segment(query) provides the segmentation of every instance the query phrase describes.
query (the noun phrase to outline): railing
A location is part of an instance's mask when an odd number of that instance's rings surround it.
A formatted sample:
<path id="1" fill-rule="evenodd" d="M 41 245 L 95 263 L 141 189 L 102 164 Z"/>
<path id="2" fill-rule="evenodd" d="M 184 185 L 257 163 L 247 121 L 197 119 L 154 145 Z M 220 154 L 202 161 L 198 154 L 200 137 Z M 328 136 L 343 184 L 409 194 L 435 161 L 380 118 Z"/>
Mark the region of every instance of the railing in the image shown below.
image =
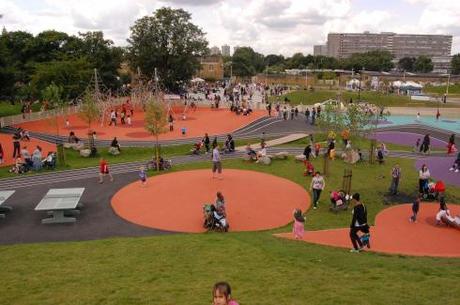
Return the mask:
<path id="1" fill-rule="evenodd" d="M 56 116 L 56 110 L 48 110 L 46 111 L 41 111 L 15 115 L 11 116 L 1 117 L 0 120 L 0 129 L 6 126 L 10 126 L 17 125 L 28 122 L 35 121 L 52 118 Z M 79 112 L 79 106 L 69 106 L 65 108 L 58 111 L 57 114 L 58 116 L 65 115 L 70 115 Z"/>

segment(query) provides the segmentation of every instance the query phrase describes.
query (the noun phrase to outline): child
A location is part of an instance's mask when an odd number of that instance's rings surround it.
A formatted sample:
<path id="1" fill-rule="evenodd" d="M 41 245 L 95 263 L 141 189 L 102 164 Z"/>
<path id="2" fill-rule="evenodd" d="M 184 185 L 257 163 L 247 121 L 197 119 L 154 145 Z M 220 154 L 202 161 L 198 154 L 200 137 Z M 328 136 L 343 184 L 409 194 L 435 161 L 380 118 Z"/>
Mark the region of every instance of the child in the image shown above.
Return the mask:
<path id="1" fill-rule="evenodd" d="M 230 285 L 226 282 L 219 282 L 214 285 L 213 290 L 213 305 L 239 305 L 236 301 L 231 298 L 231 289 Z"/>
<path id="2" fill-rule="evenodd" d="M 295 209 L 293 214 L 294 218 L 293 229 L 294 238 L 297 239 L 303 239 L 304 231 L 304 227 L 305 219 L 303 215 L 302 216 L 302 211 L 299 209 Z"/>
<path id="3" fill-rule="evenodd" d="M 182 135 L 185 136 L 186 134 L 186 127 L 182 127 L 181 130 Z"/>
<path id="4" fill-rule="evenodd" d="M 415 144 L 414 148 L 414 152 L 418 152 L 419 151 L 420 143 L 421 139 L 419 138 L 418 138 Z"/>
<path id="5" fill-rule="evenodd" d="M 146 185 L 146 175 L 145 168 L 146 167 L 142 166 L 141 165 L 139 175 L 141 182 L 141 186 L 145 187 Z"/>
<path id="6" fill-rule="evenodd" d="M 114 181 L 113 177 L 109 171 L 109 169 L 107 161 L 102 158 L 100 160 L 100 167 L 99 178 L 99 183 L 101 184 L 104 182 L 103 179 L 105 175 L 109 175 L 111 183 L 112 182 Z"/>
<path id="7" fill-rule="evenodd" d="M 409 218 L 409 221 L 412 222 L 416 223 L 417 214 L 418 214 L 420 206 L 420 195 L 417 195 L 415 199 L 412 204 L 412 211 L 413 215 Z"/>
<path id="8" fill-rule="evenodd" d="M 127 119 L 127 123 L 130 127 L 132 123 L 131 118 L 131 117 L 128 113 L 127 117 L 126 121 Z"/>
<path id="9" fill-rule="evenodd" d="M 65 126 L 67 129 L 70 128 L 70 123 L 67 117 L 65 120 Z"/>
<path id="10" fill-rule="evenodd" d="M 318 157 L 319 157 L 320 149 L 321 149 L 321 145 L 318 141 L 315 145 L 315 156 Z"/>
<path id="11" fill-rule="evenodd" d="M 305 167 L 304 176 L 313 176 L 314 172 L 314 167 L 313 165 L 310 161 L 306 160 L 304 162 Z"/>

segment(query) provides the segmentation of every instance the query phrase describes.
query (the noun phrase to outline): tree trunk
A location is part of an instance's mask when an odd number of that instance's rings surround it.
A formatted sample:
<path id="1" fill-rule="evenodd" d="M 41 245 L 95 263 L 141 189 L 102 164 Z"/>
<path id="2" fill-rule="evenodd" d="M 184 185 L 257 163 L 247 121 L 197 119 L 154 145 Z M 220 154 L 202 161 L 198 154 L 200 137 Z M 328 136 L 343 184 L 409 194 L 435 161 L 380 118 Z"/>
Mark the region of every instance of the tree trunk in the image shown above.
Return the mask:
<path id="1" fill-rule="evenodd" d="M 159 151 L 159 140 L 158 133 L 155 135 L 156 139 L 155 151 L 156 159 L 157 171 L 160 171 L 160 166 L 159 162 L 160 158 Z"/>

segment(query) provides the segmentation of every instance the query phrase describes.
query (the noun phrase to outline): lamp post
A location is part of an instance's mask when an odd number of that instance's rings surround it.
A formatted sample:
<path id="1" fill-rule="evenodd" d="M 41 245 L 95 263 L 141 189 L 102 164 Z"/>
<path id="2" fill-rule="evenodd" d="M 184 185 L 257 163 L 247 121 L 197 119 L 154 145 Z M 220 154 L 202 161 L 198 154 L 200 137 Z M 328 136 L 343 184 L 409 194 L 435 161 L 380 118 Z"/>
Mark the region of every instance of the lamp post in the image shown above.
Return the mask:
<path id="1" fill-rule="evenodd" d="M 447 101 L 448 92 L 450 83 L 450 78 L 451 74 L 449 72 L 448 77 L 448 79 L 446 89 L 446 91 L 443 102 L 446 103 Z"/>
<path id="2" fill-rule="evenodd" d="M 308 92 L 308 68 L 306 68 L 305 70 L 305 74 L 307 75 L 305 75 L 306 89 Z"/>

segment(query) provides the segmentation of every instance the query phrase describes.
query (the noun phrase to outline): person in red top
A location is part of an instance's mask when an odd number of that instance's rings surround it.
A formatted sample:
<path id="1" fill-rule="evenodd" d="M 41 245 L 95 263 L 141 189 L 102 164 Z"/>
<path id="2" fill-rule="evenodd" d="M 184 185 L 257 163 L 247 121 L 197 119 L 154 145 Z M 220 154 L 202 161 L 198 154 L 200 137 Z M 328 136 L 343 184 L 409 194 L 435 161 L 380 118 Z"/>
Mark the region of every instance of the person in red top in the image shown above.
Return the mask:
<path id="1" fill-rule="evenodd" d="M 107 175 L 109 175 L 111 183 L 112 182 L 114 181 L 113 177 L 109 171 L 109 169 L 107 161 L 102 158 L 100 160 L 99 167 L 100 165 L 99 172 L 99 183 L 103 183 L 104 181 L 104 177 Z"/>

